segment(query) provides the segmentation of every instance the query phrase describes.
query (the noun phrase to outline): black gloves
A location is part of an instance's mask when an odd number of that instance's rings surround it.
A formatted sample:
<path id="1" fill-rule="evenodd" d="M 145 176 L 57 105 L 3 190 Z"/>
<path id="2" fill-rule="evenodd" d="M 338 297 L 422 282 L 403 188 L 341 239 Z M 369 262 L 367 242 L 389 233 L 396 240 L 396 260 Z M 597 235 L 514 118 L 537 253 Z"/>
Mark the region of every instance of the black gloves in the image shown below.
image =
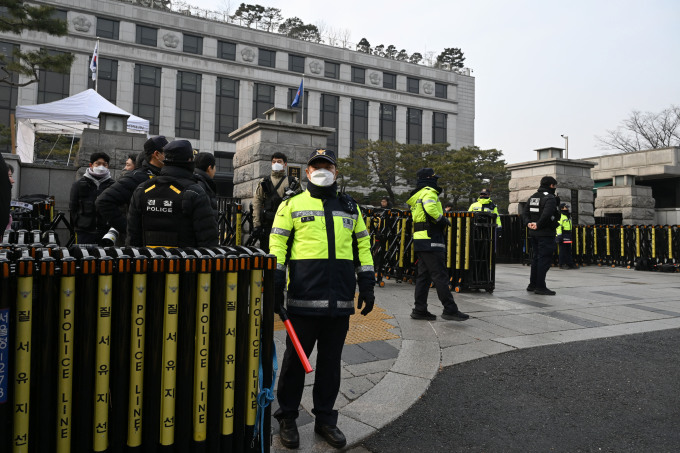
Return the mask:
<path id="1" fill-rule="evenodd" d="M 372 311 L 374 306 L 375 298 L 373 291 L 368 292 L 360 292 L 358 297 L 358 301 L 357 308 L 360 309 L 364 306 L 363 310 L 361 310 L 361 314 L 365 316 Z M 364 305 L 365 302 L 365 307 Z"/>
<path id="2" fill-rule="evenodd" d="M 437 226 L 438 226 L 443 229 L 446 227 L 450 226 L 451 224 L 448 218 L 441 216 L 437 222 Z"/>
<path id="3" fill-rule="evenodd" d="M 281 309 L 284 305 L 285 299 L 284 293 L 286 282 L 286 272 L 282 270 L 276 270 L 274 273 L 274 311 L 277 315 L 281 313 Z"/>
<path id="4" fill-rule="evenodd" d="M 497 227 L 497 238 L 501 238 L 502 236 L 502 229 L 501 227 Z"/>
<path id="5" fill-rule="evenodd" d="M 557 244 L 562 242 L 562 235 L 557 235 L 555 239 Z"/>
<path id="6" fill-rule="evenodd" d="M 252 236 L 259 239 L 262 237 L 263 232 L 263 228 L 261 227 L 255 227 L 252 232 Z"/>

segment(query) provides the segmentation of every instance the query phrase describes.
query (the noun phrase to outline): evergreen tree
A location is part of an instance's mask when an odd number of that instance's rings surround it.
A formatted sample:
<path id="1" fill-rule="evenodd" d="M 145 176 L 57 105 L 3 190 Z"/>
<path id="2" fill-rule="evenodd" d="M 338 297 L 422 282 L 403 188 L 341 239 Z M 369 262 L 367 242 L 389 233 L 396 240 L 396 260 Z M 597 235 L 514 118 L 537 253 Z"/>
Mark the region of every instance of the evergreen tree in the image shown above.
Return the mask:
<path id="1" fill-rule="evenodd" d="M 52 54 L 45 49 L 23 52 L 17 46 L 11 55 L 0 55 L 0 83 L 17 87 L 25 86 L 39 81 L 39 69 L 63 73 L 68 73 L 75 57 L 68 53 Z M 24 30 L 42 32 L 55 36 L 65 36 L 68 32 L 68 26 L 66 21 L 54 17 L 55 8 L 50 6 L 33 6 L 22 1 L 10 0 L 3 0 L 2 5 L 6 11 L 0 17 L 0 31 L 20 35 Z M 18 83 L 20 74 L 30 79 L 23 83 Z"/>
<path id="2" fill-rule="evenodd" d="M 451 70 L 455 68 L 463 68 L 464 64 L 465 58 L 461 49 L 459 48 L 445 48 L 437 57 L 434 66 L 438 68 L 447 68 Z"/>

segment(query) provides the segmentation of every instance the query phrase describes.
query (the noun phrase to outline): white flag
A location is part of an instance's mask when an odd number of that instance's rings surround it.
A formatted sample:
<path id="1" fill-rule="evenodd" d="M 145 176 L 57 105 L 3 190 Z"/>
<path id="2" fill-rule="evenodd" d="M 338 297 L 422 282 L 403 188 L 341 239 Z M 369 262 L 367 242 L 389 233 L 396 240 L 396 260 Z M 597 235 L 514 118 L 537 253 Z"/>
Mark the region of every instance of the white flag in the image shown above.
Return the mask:
<path id="1" fill-rule="evenodd" d="M 95 47 L 92 57 L 89 69 L 91 70 L 92 74 L 92 79 L 94 82 L 97 78 L 98 56 L 98 42 L 97 40 Z"/>

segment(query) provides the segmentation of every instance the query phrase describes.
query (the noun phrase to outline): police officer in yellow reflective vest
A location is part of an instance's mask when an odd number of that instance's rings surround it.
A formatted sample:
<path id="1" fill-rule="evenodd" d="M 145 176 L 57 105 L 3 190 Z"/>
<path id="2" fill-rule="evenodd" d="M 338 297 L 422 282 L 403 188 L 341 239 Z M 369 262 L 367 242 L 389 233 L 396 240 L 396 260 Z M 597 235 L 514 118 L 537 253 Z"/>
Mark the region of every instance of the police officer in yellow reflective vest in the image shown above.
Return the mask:
<path id="1" fill-rule="evenodd" d="M 411 196 L 407 202 L 411 208 L 414 227 L 414 245 L 417 262 L 417 273 L 415 291 L 415 306 L 411 314 L 412 319 L 435 320 L 436 316 L 427 310 L 427 299 L 431 281 L 434 283 L 439 299 L 444 307 L 442 318 L 448 320 L 464 321 L 470 318 L 467 314 L 460 312 L 449 287 L 449 277 L 446 267 L 446 257 L 445 234 L 446 227 L 450 225 L 448 219 L 444 217 L 442 207 L 438 197 L 442 190 L 437 184 L 438 177 L 432 168 L 423 168 L 418 170 L 416 188 L 411 192 Z"/>
<path id="2" fill-rule="evenodd" d="M 497 206 L 490 198 L 490 191 L 485 188 L 480 191 L 478 200 L 470 205 L 468 211 L 483 212 L 492 213 L 496 215 L 497 232 L 500 236 L 502 225 Z"/>
<path id="3" fill-rule="evenodd" d="M 366 315 L 374 308 L 374 270 L 370 247 L 370 238 L 357 203 L 349 196 L 337 193 L 337 169 L 335 152 L 318 148 L 310 156 L 307 163 L 306 175 L 309 181 L 305 191 L 282 202 L 276 212 L 270 236 L 270 252 L 277 257 L 277 270 L 275 274 L 276 300 L 275 310 L 279 311 L 283 302 L 287 266 L 289 275 L 286 309 L 306 354 L 310 355 L 316 342 L 318 353 L 313 394 L 313 413 L 316 417 L 314 429 L 333 447 L 342 448 L 346 443 L 345 435 L 337 427 L 338 412 L 333 408 L 340 386 L 342 350 L 349 326 L 349 318 L 354 312 L 355 287 L 359 287 L 358 306 L 362 315 Z M 279 408 L 274 415 L 279 422 L 281 443 L 288 448 L 297 448 L 300 441 L 296 421 L 304 387 L 305 374 L 291 341 L 287 339 L 277 393 Z"/>
<path id="4" fill-rule="evenodd" d="M 159 176 L 140 184 L 133 193 L 128 212 L 127 226 L 130 245 L 134 246 L 187 247 L 205 247 L 218 245 L 218 236 L 217 223 L 208 196 L 193 175 L 193 148 L 188 140 L 176 140 L 163 146 L 164 164 Z"/>
<path id="5" fill-rule="evenodd" d="M 559 264 L 561 269 L 577 269 L 577 267 L 574 263 L 572 255 L 572 223 L 569 209 L 569 205 L 565 203 L 560 203 L 560 210 L 561 216 L 556 231 L 556 241 L 559 245 Z"/>

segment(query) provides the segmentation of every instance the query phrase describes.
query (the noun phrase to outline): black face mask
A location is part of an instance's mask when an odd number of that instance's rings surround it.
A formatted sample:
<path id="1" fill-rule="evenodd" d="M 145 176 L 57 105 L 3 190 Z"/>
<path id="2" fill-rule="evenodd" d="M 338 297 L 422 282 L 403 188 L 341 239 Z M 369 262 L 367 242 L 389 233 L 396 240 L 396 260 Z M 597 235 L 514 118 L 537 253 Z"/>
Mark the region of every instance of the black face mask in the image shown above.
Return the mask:
<path id="1" fill-rule="evenodd" d="M 568 210 L 562 210 L 561 213 L 567 216 L 570 216 L 570 211 Z"/>
<path id="2" fill-rule="evenodd" d="M 550 188 L 550 187 L 546 189 L 548 193 L 552 194 L 554 195 L 556 191 L 556 188 Z"/>

